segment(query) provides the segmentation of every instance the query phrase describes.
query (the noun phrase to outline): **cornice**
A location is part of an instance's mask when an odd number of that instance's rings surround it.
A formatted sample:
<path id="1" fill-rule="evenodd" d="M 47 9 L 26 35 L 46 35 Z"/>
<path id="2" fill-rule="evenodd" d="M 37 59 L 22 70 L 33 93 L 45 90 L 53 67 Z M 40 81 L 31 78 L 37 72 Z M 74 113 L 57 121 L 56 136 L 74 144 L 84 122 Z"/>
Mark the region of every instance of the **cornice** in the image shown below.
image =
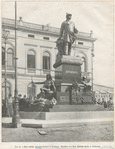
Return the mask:
<path id="1" fill-rule="evenodd" d="M 52 49 L 54 47 L 44 46 L 40 46 L 40 48 L 45 48 Z"/>
<path id="2" fill-rule="evenodd" d="M 28 77 L 42 78 L 46 78 L 46 74 L 41 75 L 29 74 L 30 73 L 26 74 L 17 73 L 17 76 Z M 13 71 L 11 72 L 7 72 L 7 75 L 12 75 L 13 79 L 15 76 L 15 72 Z M 2 69 L 2 75 L 5 75 L 5 73 Z M 52 78 L 55 78 L 55 76 L 52 76 Z M 18 77 L 18 79 L 19 79 L 19 78 Z"/>
<path id="3" fill-rule="evenodd" d="M 94 83 L 95 86 L 97 86 L 109 88 L 114 89 L 114 87 L 105 86 L 105 85 L 96 84 Z"/>
<path id="4" fill-rule="evenodd" d="M 77 46 L 72 46 L 72 48 L 78 48 L 87 49 L 87 50 L 92 47 L 81 45 L 75 45 Z"/>
<path id="5" fill-rule="evenodd" d="M 29 32 L 36 33 L 44 35 L 53 36 L 58 38 L 59 37 L 59 33 L 57 32 L 53 32 L 46 30 L 37 29 L 24 26 L 18 25 L 17 26 L 18 30 L 20 31 Z M 80 34 L 76 36 L 76 39 L 79 40 L 91 42 L 94 42 L 98 39 L 94 38 L 93 38 L 89 36 L 87 37 L 82 35 L 81 37 Z M 3 21 L 2 26 L 4 28 L 6 28 L 7 27 L 11 29 L 15 30 L 15 28 L 14 24 L 11 24 L 5 23 Z"/>
<path id="6" fill-rule="evenodd" d="M 36 34 L 36 33 L 44 35 L 52 36 L 57 37 L 59 37 L 59 34 L 58 34 L 54 32 L 55 33 L 51 32 L 45 31 L 29 28 L 27 27 L 17 26 L 18 30 L 21 31 L 27 32 L 31 32 Z M 11 25 L 5 24 L 2 25 L 4 29 L 4 26 L 6 28 L 7 27 L 11 29 L 15 30 L 15 27 Z"/>
<path id="7" fill-rule="evenodd" d="M 91 42 L 95 42 L 97 39 L 96 38 L 84 37 L 77 36 L 76 39 L 79 40 Z"/>

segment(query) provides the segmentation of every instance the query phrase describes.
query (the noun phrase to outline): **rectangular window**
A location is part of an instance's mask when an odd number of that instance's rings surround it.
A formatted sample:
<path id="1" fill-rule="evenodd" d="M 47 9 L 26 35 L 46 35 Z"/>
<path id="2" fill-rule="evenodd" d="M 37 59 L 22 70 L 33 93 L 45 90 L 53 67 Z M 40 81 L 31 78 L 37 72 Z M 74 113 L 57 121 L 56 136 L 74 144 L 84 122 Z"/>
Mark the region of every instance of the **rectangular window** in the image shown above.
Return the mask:
<path id="1" fill-rule="evenodd" d="M 5 65 L 5 52 L 2 52 L 2 65 Z"/>
<path id="2" fill-rule="evenodd" d="M 49 37 L 43 37 L 43 39 L 48 40 L 49 40 Z"/>
<path id="3" fill-rule="evenodd" d="M 13 66 L 13 60 L 12 53 L 8 53 L 7 58 L 7 65 L 9 66 Z"/>
<path id="4" fill-rule="evenodd" d="M 28 64 L 27 67 L 30 68 L 35 68 L 35 55 L 29 55 L 28 53 L 27 64 Z"/>
<path id="5" fill-rule="evenodd" d="M 34 38 L 34 35 L 30 34 L 27 35 L 29 36 L 27 37 Z"/>
<path id="6" fill-rule="evenodd" d="M 44 56 L 43 56 L 43 69 L 45 69 L 50 70 L 50 57 Z"/>
<path id="7" fill-rule="evenodd" d="M 83 45 L 83 42 L 78 42 L 78 44 Z"/>
<path id="8" fill-rule="evenodd" d="M 5 87 L 2 87 L 2 99 L 4 99 L 5 101 Z M 10 88 L 8 87 L 6 87 L 7 92 L 6 93 L 7 93 L 6 95 L 7 99 L 10 93 Z"/>

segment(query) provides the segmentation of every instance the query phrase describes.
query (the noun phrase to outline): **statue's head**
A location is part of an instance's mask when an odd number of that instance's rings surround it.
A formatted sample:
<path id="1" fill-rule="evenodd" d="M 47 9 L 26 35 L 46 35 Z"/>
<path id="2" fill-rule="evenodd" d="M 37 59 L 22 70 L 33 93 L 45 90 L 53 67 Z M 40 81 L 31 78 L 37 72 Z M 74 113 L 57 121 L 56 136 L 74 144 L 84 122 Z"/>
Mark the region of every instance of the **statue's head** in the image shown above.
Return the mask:
<path id="1" fill-rule="evenodd" d="M 9 98 L 12 97 L 11 93 L 10 95 L 9 93 Z"/>
<path id="2" fill-rule="evenodd" d="M 86 76 L 83 76 L 83 81 L 84 81 L 88 78 Z"/>
<path id="3" fill-rule="evenodd" d="M 52 79 L 51 74 L 47 74 L 46 77 L 47 81 L 48 80 Z"/>
<path id="4" fill-rule="evenodd" d="M 72 14 L 66 13 L 66 18 L 67 20 L 71 20 L 72 16 Z"/>

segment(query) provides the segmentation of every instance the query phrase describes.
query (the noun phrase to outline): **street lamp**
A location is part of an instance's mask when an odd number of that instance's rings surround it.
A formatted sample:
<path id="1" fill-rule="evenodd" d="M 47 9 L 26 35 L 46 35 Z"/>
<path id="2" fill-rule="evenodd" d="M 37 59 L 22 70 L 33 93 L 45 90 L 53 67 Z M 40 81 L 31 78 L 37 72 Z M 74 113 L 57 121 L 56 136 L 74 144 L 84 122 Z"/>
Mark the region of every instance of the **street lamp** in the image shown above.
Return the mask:
<path id="1" fill-rule="evenodd" d="M 14 98 L 15 96 L 14 105 L 14 114 L 12 120 L 13 127 L 17 128 L 21 126 L 19 112 L 19 106 L 18 95 L 17 80 L 17 59 L 18 61 L 17 54 L 17 3 L 15 0 L 15 59 L 14 57 L 15 61 L 15 94 Z"/>
<path id="2" fill-rule="evenodd" d="M 32 86 L 31 90 L 32 102 L 34 98 L 33 95 L 34 97 L 33 91 L 34 93 L 33 87 L 34 89 L 33 78 L 32 76 L 31 79 L 31 88 Z"/>
<path id="3" fill-rule="evenodd" d="M 7 91 L 6 86 L 7 78 L 6 69 L 7 65 L 6 67 L 7 63 L 6 56 L 6 42 L 10 33 L 10 31 L 4 29 L 2 32 L 2 38 L 6 41 L 4 42 L 5 44 L 5 102 L 6 114 L 5 112 L 6 116 L 10 115 L 8 114 L 7 101 Z"/>

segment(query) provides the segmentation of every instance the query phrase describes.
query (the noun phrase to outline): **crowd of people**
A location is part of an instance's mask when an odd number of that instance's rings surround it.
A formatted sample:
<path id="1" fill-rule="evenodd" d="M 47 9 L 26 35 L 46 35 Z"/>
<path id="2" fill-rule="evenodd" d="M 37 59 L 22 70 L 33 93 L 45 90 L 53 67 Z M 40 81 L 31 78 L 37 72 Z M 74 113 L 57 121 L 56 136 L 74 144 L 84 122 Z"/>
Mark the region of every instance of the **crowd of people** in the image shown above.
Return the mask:
<path id="1" fill-rule="evenodd" d="M 23 95 L 19 94 L 18 97 L 19 107 L 19 111 L 27 111 L 32 108 L 30 107 L 38 104 L 38 103 L 42 103 L 39 101 L 44 99 L 45 102 L 45 98 L 42 98 L 41 93 L 43 93 L 43 91 L 41 92 L 36 96 L 32 98 L 32 96 L 29 97 L 29 98 L 25 95 Z M 6 100 L 2 100 L 2 112 L 4 116 L 4 113 L 7 113 L 7 116 L 11 117 L 13 116 L 14 108 L 14 102 L 15 98 L 11 96 L 13 95 L 9 94 L 7 101 Z M 56 101 L 55 102 L 53 97 L 52 100 L 48 100 L 50 101 L 50 104 L 54 105 Z"/>
<path id="2" fill-rule="evenodd" d="M 111 107 L 115 106 L 114 105 L 113 97 L 111 96 L 109 96 L 109 98 L 104 97 L 106 98 L 102 97 L 99 98 L 97 95 L 95 98 L 95 103 L 98 104 L 104 105 L 105 108 L 109 107 L 107 108 Z"/>
<path id="3" fill-rule="evenodd" d="M 19 106 L 19 111 L 27 111 L 29 107 L 29 106 L 33 104 L 34 106 L 34 103 L 39 102 L 37 101 L 38 99 L 39 94 L 33 98 L 30 96 L 28 99 L 25 94 L 23 97 L 20 93 L 18 96 Z M 4 99 L 2 102 L 2 113 L 5 113 L 5 110 L 7 110 L 7 113 L 9 117 L 12 117 L 13 115 L 14 109 L 13 111 L 14 107 L 14 96 L 13 98 L 11 94 L 9 94 L 7 101 L 7 103 Z M 98 96 L 96 96 L 95 101 L 94 105 L 95 104 L 99 104 L 104 105 L 104 108 L 114 107 L 113 98 L 110 96 L 108 100 L 105 100 L 105 98 L 98 99 Z M 82 103 L 84 102 L 82 101 L 81 101 Z"/>
<path id="4" fill-rule="evenodd" d="M 9 94 L 7 101 L 3 100 L 2 101 L 2 113 L 6 113 L 5 112 L 7 109 L 7 113 L 10 118 L 11 116 L 12 118 L 13 114 L 14 109 L 13 111 L 14 107 L 14 100 L 15 98 L 11 96 L 13 95 Z M 31 95 L 28 99 L 25 94 L 23 97 L 20 93 L 18 96 L 19 106 L 19 111 L 26 111 L 31 103 L 32 103 L 38 98 L 36 96 L 32 99 Z"/>

